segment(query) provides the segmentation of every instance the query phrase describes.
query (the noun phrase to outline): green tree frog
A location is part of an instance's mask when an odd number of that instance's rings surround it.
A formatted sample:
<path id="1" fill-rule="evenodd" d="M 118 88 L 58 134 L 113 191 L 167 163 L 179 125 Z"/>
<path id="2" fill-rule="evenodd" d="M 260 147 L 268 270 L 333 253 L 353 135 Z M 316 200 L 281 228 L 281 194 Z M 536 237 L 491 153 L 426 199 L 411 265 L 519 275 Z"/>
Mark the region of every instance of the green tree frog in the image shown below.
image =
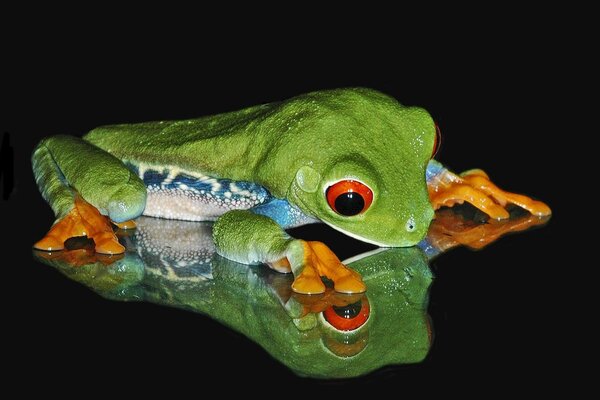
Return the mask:
<path id="1" fill-rule="evenodd" d="M 294 273 L 293 290 L 299 293 L 321 293 L 325 291 L 322 275 L 332 280 L 336 291 L 347 293 L 364 292 L 366 287 L 359 274 L 343 265 L 324 243 L 294 239 L 284 229 L 315 222 L 322 222 L 354 238 L 383 247 L 403 247 L 415 245 L 424 237 L 437 208 L 467 201 L 494 219 L 509 218 L 505 206 L 511 202 L 538 216 L 549 215 L 551 211 L 545 204 L 521 195 L 506 192 L 493 185 L 483 171 L 473 169 L 458 176 L 433 159 L 439 130 L 425 109 L 403 106 L 393 98 L 374 90 L 351 88 L 307 93 L 282 102 L 266 104 L 219 115 L 180 121 L 162 121 L 118 125 L 96 128 L 83 137 L 55 136 L 44 139 L 35 149 L 32 158 L 33 170 L 39 189 L 56 214 L 56 221 L 45 237 L 34 245 L 37 250 L 60 251 L 69 237 L 86 236 L 94 241 L 98 253 L 118 254 L 125 251 L 113 232 L 111 221 L 123 228 L 135 226 L 131 220 L 141 215 L 173 219 L 214 221 L 213 236 L 218 254 L 231 260 L 247 264 L 263 263 L 278 271 Z"/>

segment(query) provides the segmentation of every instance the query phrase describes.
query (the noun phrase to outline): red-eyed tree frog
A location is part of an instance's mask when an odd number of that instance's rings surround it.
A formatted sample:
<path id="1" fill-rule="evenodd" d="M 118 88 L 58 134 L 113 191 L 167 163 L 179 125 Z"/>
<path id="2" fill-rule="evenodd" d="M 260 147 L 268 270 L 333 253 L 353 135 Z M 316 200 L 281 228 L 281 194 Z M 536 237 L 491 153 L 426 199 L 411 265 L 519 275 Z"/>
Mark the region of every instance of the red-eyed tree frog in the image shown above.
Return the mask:
<path id="1" fill-rule="evenodd" d="M 336 291 L 347 293 L 363 292 L 367 289 L 359 274 L 343 265 L 324 243 L 291 238 L 284 229 L 309 223 L 322 222 L 354 238 L 383 247 L 403 247 L 415 245 L 425 236 L 436 208 L 469 202 L 493 219 L 508 219 L 507 204 L 514 204 L 540 217 L 552 213 L 547 205 L 522 195 L 505 192 L 494 185 L 483 171 L 473 169 L 458 176 L 433 159 L 439 138 L 439 130 L 428 112 L 418 107 L 407 107 L 385 94 L 365 88 L 350 88 L 309 93 L 286 100 L 219 115 L 180 121 L 163 121 L 107 126 L 94 129 L 82 138 L 55 136 L 44 139 L 33 152 L 32 161 L 35 178 L 42 194 L 54 211 L 57 220 L 46 236 L 34 245 L 37 250 L 54 251 L 63 249 L 65 241 L 71 237 L 86 236 L 94 241 L 97 253 L 119 254 L 125 250 L 113 232 L 111 222 L 123 228 L 136 226 L 131 220 L 141 215 L 195 221 L 214 221 L 213 237 L 218 253 L 229 259 L 246 264 L 263 263 L 278 271 L 294 273 L 293 290 L 299 293 L 324 293 L 323 275 L 331 280 Z"/>

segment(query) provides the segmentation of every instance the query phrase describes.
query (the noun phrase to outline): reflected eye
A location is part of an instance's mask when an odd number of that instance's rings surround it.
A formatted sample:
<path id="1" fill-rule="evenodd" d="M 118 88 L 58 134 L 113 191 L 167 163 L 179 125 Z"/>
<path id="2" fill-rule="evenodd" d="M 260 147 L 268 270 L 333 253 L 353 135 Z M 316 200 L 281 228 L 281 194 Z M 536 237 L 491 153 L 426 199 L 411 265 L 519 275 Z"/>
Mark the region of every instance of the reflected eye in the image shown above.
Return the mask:
<path id="1" fill-rule="evenodd" d="M 362 326 L 367 320 L 370 314 L 370 306 L 367 298 L 363 297 L 362 299 L 355 303 L 347 305 L 342 307 L 332 306 L 326 309 L 323 313 L 325 320 L 331 324 L 335 329 L 343 331 L 349 331 L 354 330 Z"/>
<path id="2" fill-rule="evenodd" d="M 434 144 L 431 157 L 432 158 L 436 155 L 439 150 L 441 143 L 442 136 L 441 135 L 441 131 L 437 123 L 434 122 L 435 126 L 436 133 L 434 139 Z"/>
<path id="3" fill-rule="evenodd" d="M 354 216 L 367 210 L 371 204 L 373 199 L 373 193 L 368 187 L 359 181 L 351 180 L 342 180 L 329 187 L 326 192 L 326 197 L 329 205 L 336 213 L 346 216 Z"/>

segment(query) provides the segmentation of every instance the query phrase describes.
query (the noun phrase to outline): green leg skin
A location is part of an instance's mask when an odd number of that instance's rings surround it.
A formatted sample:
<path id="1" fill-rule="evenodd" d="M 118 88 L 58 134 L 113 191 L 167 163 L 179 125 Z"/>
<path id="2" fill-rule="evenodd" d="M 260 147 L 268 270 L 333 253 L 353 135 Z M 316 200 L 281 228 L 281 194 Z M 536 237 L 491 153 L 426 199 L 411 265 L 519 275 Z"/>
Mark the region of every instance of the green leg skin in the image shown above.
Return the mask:
<path id="1" fill-rule="evenodd" d="M 103 150 L 79 138 L 61 135 L 45 139 L 38 145 L 33 154 L 32 159 L 33 169 L 37 184 L 44 198 L 48 202 L 59 219 L 65 216 L 73 207 L 73 189 L 86 201 L 98 209 L 102 215 L 107 215 L 112 221 L 121 222 L 138 217 L 144 210 L 146 199 L 146 189 L 141 179 L 126 167 L 120 160 Z"/>
<path id="2" fill-rule="evenodd" d="M 268 217 L 255 214 L 246 210 L 234 210 L 226 213 L 217 219 L 213 227 L 213 236 L 216 247 L 219 254 L 231 260 L 245 264 L 275 263 L 286 256 L 286 251 L 293 240 L 277 223 Z"/>
<path id="3" fill-rule="evenodd" d="M 280 272 L 284 271 L 283 265 L 293 272 L 295 279 L 291 289 L 299 293 L 310 294 L 323 293 L 326 289 L 321 277 L 325 276 L 333 281 L 335 290 L 344 293 L 355 293 L 364 292 L 366 288 L 359 274 L 344 266 L 335 255 L 323 244 L 319 242 L 309 242 L 292 238 L 275 222 L 266 216 L 258 215 L 246 210 L 235 210 L 223 214 L 215 223 L 213 227 L 213 237 L 217 251 L 223 257 L 245 264 L 252 264 L 265 263 L 271 265 L 278 265 Z"/>

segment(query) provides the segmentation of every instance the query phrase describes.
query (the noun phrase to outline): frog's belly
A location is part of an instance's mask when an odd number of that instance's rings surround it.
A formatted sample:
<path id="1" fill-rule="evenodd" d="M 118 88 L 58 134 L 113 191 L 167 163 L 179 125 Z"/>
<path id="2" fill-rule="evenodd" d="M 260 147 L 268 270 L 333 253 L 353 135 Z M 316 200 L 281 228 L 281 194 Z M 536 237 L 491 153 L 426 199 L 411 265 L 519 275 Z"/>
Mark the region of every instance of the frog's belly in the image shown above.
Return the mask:
<path id="1" fill-rule="evenodd" d="M 249 182 L 218 179 L 200 174 L 182 170 L 174 167 L 137 166 L 134 168 L 147 187 L 147 200 L 144 215 L 163 218 L 196 221 L 212 221 L 227 211 L 237 209 L 248 209 L 264 203 L 273 198 L 263 186 Z"/>

